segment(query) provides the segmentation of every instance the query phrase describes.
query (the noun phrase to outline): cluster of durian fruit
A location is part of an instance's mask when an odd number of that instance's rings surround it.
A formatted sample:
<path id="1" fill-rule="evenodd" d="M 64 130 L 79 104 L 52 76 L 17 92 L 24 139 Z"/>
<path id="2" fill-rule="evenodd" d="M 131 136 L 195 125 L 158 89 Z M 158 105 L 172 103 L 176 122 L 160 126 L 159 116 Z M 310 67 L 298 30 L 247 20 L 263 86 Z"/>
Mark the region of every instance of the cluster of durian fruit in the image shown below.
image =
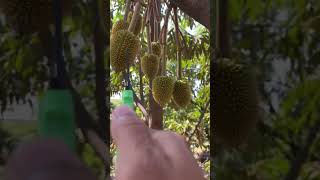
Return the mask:
<path id="1" fill-rule="evenodd" d="M 151 45 L 152 53 L 147 53 L 142 57 L 141 62 L 141 68 L 143 73 L 149 80 L 152 85 L 152 94 L 154 99 L 159 105 L 163 107 L 168 104 L 176 108 L 183 108 L 190 104 L 192 99 L 191 94 L 191 89 L 189 85 L 186 81 L 180 80 L 175 80 L 175 78 L 166 76 L 159 75 L 160 65 L 161 46 L 159 42 L 152 42 Z M 140 32 L 142 27 L 142 17 L 139 15 L 135 28 L 132 32 L 128 31 L 128 30 L 132 16 L 132 13 L 129 12 L 128 21 L 122 20 L 117 21 L 113 26 L 111 32 L 111 50 L 110 55 L 111 59 L 111 65 L 114 71 L 117 73 L 125 71 L 128 66 L 133 65 L 136 57 L 139 52 L 140 46 L 140 42 L 137 36 Z"/>
<path id="2" fill-rule="evenodd" d="M 0 10 L 5 14 L 6 18 L 16 31 L 23 34 L 27 33 L 31 33 L 38 32 L 45 30 L 54 22 L 53 7 L 52 0 L 0 0 Z M 69 14 L 72 6 L 72 0 L 63 0 L 61 4 L 62 10 L 63 15 Z"/>
<path id="3" fill-rule="evenodd" d="M 213 137 L 218 138 L 225 144 L 235 147 L 241 145 L 247 137 L 259 118 L 258 109 L 258 92 L 257 83 L 253 72 L 249 65 L 236 59 L 230 59 L 222 58 L 213 63 L 213 86 L 214 92 L 212 95 L 213 101 Z"/>

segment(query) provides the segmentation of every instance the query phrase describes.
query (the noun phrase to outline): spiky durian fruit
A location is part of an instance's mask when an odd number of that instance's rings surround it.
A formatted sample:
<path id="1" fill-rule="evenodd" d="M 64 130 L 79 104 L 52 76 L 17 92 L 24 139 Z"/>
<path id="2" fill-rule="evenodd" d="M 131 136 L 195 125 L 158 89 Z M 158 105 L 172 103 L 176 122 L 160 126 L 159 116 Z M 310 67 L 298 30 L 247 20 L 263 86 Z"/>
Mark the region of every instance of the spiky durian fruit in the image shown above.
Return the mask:
<path id="1" fill-rule="evenodd" d="M 22 34 L 27 33 L 39 32 L 48 29 L 49 25 L 54 22 L 53 5 L 51 0 L 0 0 L 0 8 L 5 15 L 8 21 L 14 28 L 17 32 Z M 72 5 L 72 0 L 65 0 L 61 4 L 62 8 L 62 12 L 65 16 L 70 10 Z"/>
<path id="2" fill-rule="evenodd" d="M 165 76 L 158 76 L 154 78 L 152 82 L 152 92 L 154 99 L 157 103 L 163 107 L 164 106 L 171 100 L 173 92 L 174 86 L 174 82 L 175 82 L 173 78 Z"/>
<path id="3" fill-rule="evenodd" d="M 161 53 L 161 47 L 159 42 L 153 42 L 151 43 L 152 51 L 155 55 L 156 55 L 160 57 Z"/>
<path id="4" fill-rule="evenodd" d="M 153 54 L 147 54 L 143 56 L 141 60 L 141 65 L 142 71 L 149 79 L 153 79 L 157 74 L 159 69 L 159 64 L 160 62 L 159 57 Z"/>
<path id="5" fill-rule="evenodd" d="M 132 65 L 137 54 L 139 50 L 140 43 L 138 38 L 132 33 L 126 30 L 119 30 L 113 35 L 112 35 L 110 47 L 110 63 L 115 72 L 119 72 L 123 71 L 128 67 L 126 66 Z"/>
<path id="6" fill-rule="evenodd" d="M 174 87 L 173 95 L 173 99 L 176 105 L 183 108 L 190 104 L 191 100 L 191 89 L 189 85 L 186 81 L 179 80 L 175 82 Z"/>
<path id="7" fill-rule="evenodd" d="M 116 32 L 122 30 L 127 30 L 129 26 L 129 23 L 123 20 L 118 20 L 120 21 L 115 22 L 112 27 L 111 33 L 112 35 Z"/>
<path id="8" fill-rule="evenodd" d="M 134 34 L 137 35 L 140 33 L 142 26 L 142 22 L 143 24 L 142 20 L 142 16 L 139 14 L 137 19 L 136 24 L 133 31 Z M 130 25 L 131 21 L 133 14 L 131 11 L 128 15 L 128 18 L 129 23 Z"/>
<path id="9" fill-rule="evenodd" d="M 250 131 L 254 126 L 258 118 L 258 95 L 257 84 L 251 68 L 246 64 L 227 59 L 221 59 L 214 63 L 213 64 L 213 85 L 214 89 L 213 96 L 213 136 L 218 138 L 227 145 L 236 146 L 240 145 L 247 137 Z"/>

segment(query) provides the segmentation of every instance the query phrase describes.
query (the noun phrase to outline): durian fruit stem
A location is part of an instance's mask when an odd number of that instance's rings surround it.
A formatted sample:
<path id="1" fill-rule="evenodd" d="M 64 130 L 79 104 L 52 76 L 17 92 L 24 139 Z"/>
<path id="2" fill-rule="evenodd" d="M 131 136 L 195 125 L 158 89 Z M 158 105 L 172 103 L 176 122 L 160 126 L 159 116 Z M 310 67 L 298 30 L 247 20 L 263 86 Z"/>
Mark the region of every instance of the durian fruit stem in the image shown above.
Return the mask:
<path id="1" fill-rule="evenodd" d="M 151 54 L 152 53 L 151 38 L 150 33 L 151 35 L 150 28 L 150 20 L 149 22 L 146 26 L 147 37 L 148 47 L 148 53 Z"/>
<path id="2" fill-rule="evenodd" d="M 128 31 L 133 32 L 134 29 L 136 25 L 136 23 L 138 19 L 141 7 L 141 4 L 139 0 L 135 5 L 134 13 L 133 14 L 132 19 L 129 26 Z"/>
<path id="3" fill-rule="evenodd" d="M 143 88 L 144 90 L 143 81 L 143 76 L 141 64 L 141 59 L 140 55 L 136 56 L 138 57 L 139 63 L 139 78 L 140 90 L 139 88 L 140 94 L 140 98 L 143 105 L 144 103 L 144 93 L 142 92 L 144 92 Z"/>
<path id="4" fill-rule="evenodd" d="M 161 51 L 161 56 L 162 61 L 161 63 L 162 67 L 161 69 L 161 73 L 164 77 L 166 74 L 166 64 L 167 48 L 167 33 L 169 17 L 172 9 L 172 6 L 169 6 L 166 13 L 164 21 L 164 23 L 160 39 L 160 45 L 162 46 Z"/>
<path id="5" fill-rule="evenodd" d="M 155 19 L 154 17 L 153 25 L 154 27 L 153 26 L 154 30 L 154 41 L 156 42 L 158 39 L 158 24 L 156 20 Z"/>
<path id="6" fill-rule="evenodd" d="M 127 0 L 126 3 L 125 12 L 124 17 L 124 21 L 127 21 L 128 15 L 130 10 L 131 0 Z"/>
<path id="7" fill-rule="evenodd" d="M 161 2 L 158 0 L 154 0 L 154 4 L 153 8 L 154 16 L 153 15 L 154 22 L 155 36 L 154 41 L 158 41 L 159 39 L 159 38 L 160 32 L 159 34 L 160 28 L 160 23 L 161 19 L 160 10 L 159 10 L 161 7 Z"/>
<path id="8" fill-rule="evenodd" d="M 174 16 L 175 32 L 176 37 L 177 51 L 177 79 L 180 80 L 182 76 L 182 69 L 181 65 L 182 67 L 181 60 L 181 47 L 180 38 L 179 27 L 178 20 L 177 9 L 175 6 L 174 11 Z"/>

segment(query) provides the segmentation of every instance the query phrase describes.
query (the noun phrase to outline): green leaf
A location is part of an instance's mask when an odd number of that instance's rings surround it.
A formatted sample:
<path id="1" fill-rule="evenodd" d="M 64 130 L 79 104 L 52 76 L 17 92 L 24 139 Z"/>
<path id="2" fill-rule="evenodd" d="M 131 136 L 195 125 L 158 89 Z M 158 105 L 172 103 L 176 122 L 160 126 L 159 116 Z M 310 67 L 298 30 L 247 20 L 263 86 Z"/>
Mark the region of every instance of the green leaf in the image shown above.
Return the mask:
<path id="1" fill-rule="evenodd" d="M 251 19 L 251 20 L 256 21 L 257 18 L 260 13 L 262 12 L 263 4 L 262 0 L 248 0 L 247 3 L 247 4 L 249 11 L 249 15 Z"/>
<path id="2" fill-rule="evenodd" d="M 240 19 L 241 15 L 244 5 L 244 0 L 231 0 L 230 3 L 230 14 L 232 21 L 238 21 Z"/>

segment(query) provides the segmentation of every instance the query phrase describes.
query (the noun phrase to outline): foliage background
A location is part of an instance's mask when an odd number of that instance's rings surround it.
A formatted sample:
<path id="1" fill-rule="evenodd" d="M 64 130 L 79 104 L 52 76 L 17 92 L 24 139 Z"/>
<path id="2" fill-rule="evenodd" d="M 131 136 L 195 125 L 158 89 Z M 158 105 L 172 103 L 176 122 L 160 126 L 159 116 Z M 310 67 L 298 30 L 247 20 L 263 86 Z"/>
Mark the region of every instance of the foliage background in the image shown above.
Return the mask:
<path id="1" fill-rule="evenodd" d="M 45 44 L 41 44 L 37 33 L 18 36 L 9 24 L 6 17 L 0 12 L 0 112 L 1 114 L 16 104 L 23 104 L 33 109 L 37 109 L 38 103 L 37 99 L 41 94 L 45 92 L 48 82 L 49 72 L 48 59 L 44 57 L 46 49 Z M 97 118 L 97 110 L 95 100 L 97 98 L 95 94 L 95 74 L 93 41 L 94 29 L 93 19 L 95 14 L 92 1 L 79 0 L 81 1 L 73 1 L 73 4 L 70 15 L 63 17 L 63 40 L 64 56 L 66 63 L 66 69 L 74 87 L 80 95 L 82 102 L 92 117 Z M 22 122 L 21 120 L 13 121 L 4 118 L 0 120 L 0 134 L 5 134 L 6 136 L 0 135 L 0 157 L 1 161 L 0 166 L 0 180 L 2 177 L 2 170 L 6 163 L 7 159 L 17 143 L 37 135 L 37 119 L 32 119 Z M 83 139 L 79 139 L 78 155 L 101 179 L 104 175 L 104 169 L 102 161 L 93 150 Z"/>
<path id="2" fill-rule="evenodd" d="M 256 71 L 259 82 L 259 89 L 261 96 L 261 109 L 262 119 L 245 144 L 238 149 L 230 149 L 220 144 L 214 144 L 215 152 L 213 179 L 220 179 L 237 180 L 241 179 L 276 180 L 282 179 L 289 180 L 314 180 L 320 178 L 319 167 L 320 154 L 318 150 L 319 146 L 320 104 L 320 73 L 319 24 L 320 2 L 315 0 L 298 0 L 294 1 L 288 0 L 229 0 L 232 28 L 232 39 L 233 55 L 248 61 Z"/>

